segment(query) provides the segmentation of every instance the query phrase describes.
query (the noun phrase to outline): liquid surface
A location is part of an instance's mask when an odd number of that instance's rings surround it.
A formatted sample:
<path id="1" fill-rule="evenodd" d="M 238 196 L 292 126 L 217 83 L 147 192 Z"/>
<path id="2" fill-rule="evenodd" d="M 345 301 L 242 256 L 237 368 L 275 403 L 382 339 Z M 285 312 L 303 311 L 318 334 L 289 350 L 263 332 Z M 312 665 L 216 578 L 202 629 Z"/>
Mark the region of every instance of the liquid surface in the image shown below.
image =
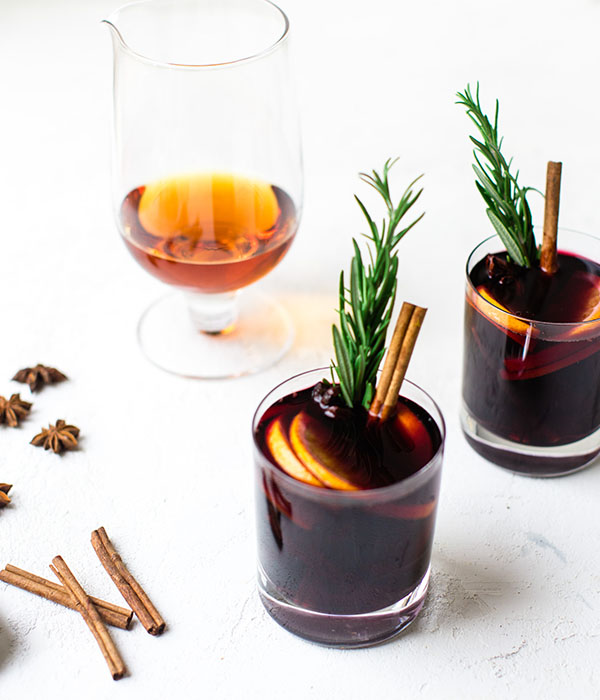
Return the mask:
<path id="1" fill-rule="evenodd" d="M 263 452 L 276 466 L 289 473 L 286 447 L 281 448 L 283 439 L 294 455 L 321 483 L 315 484 L 331 488 L 371 489 L 389 485 L 409 477 L 430 461 L 439 448 L 441 437 L 436 423 L 425 410 L 409 399 L 400 397 L 396 416 L 384 422 L 369 419 L 368 413 L 363 407 L 350 409 L 325 385 L 321 383 L 313 387 L 287 396 L 272 405 L 264 414 L 257 429 L 257 436 Z M 335 476 L 344 483 L 338 485 Z"/>
<path id="2" fill-rule="evenodd" d="M 552 275 L 545 274 L 539 267 L 523 268 L 506 260 L 506 252 L 488 256 L 477 263 L 471 273 L 471 280 L 478 291 L 482 286 L 494 300 L 511 313 L 524 318 L 540 321 L 559 323 L 573 323 L 585 320 L 600 312 L 600 265 L 590 260 L 561 251 L 558 255 L 558 271 Z"/>
<path id="3" fill-rule="evenodd" d="M 129 250 L 145 269 L 167 283 L 208 293 L 220 293 L 234 290 L 256 281 L 276 265 L 290 246 L 297 228 L 297 216 L 293 201 L 282 189 L 268 183 L 232 174 L 203 173 L 170 178 L 140 186 L 126 196 L 121 207 L 121 230 Z"/>

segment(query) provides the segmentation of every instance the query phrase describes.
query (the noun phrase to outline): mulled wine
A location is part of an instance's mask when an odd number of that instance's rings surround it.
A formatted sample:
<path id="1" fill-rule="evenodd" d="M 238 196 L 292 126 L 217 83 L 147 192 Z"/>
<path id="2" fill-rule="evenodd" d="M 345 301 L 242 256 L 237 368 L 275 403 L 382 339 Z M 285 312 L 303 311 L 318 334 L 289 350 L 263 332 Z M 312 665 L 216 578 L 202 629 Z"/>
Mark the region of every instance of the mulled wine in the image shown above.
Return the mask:
<path id="1" fill-rule="evenodd" d="M 266 408 L 259 407 L 255 424 L 258 556 L 261 596 L 268 611 L 280 624 L 299 635 L 318 642 L 346 646 L 359 646 L 389 637 L 410 622 L 420 610 L 426 590 L 440 480 L 443 423 L 433 402 L 424 409 L 425 394 L 406 381 L 403 389 L 413 397 L 399 397 L 395 415 L 385 422 L 372 419 L 365 408 L 345 406 L 337 388 L 321 381 L 312 386 L 287 393 Z M 395 611 L 398 602 L 403 601 L 401 619 Z M 313 372 L 295 379 L 306 382 Z M 363 617 L 370 612 L 374 618 L 367 623 Z"/>
<path id="2" fill-rule="evenodd" d="M 465 432 L 472 446 L 487 458 L 511 469 L 533 475 L 551 475 L 565 473 L 590 461 L 599 450 L 600 445 L 585 442 L 600 426 L 600 265 L 590 258 L 564 250 L 557 254 L 558 270 L 549 275 L 537 266 L 526 268 L 509 261 L 506 252 L 492 252 L 479 259 L 474 250 L 468 274 L 465 313 L 463 395 L 467 425 Z M 577 451 L 566 448 L 550 453 L 546 450 L 582 442 Z M 522 450 L 509 450 L 503 440 L 523 446 Z"/>
<path id="3" fill-rule="evenodd" d="M 179 176 L 159 181 L 135 188 L 123 200 L 120 213 L 123 238 L 132 255 L 142 267 L 165 283 L 199 292 L 212 294 L 233 291 L 253 283 L 269 272 L 282 258 L 290 247 L 297 229 L 297 214 L 293 201 L 284 190 L 268 183 L 235 175 L 214 173 Z"/>

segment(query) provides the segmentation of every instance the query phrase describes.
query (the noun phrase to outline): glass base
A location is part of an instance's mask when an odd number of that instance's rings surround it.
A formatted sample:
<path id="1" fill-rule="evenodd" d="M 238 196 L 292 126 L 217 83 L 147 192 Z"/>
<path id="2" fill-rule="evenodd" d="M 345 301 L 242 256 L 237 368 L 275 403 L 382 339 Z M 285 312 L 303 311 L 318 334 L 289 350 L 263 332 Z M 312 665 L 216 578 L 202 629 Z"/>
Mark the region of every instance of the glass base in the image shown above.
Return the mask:
<path id="1" fill-rule="evenodd" d="M 259 595 L 265 608 L 274 620 L 289 632 L 312 642 L 326 646 L 338 648 L 354 648 L 369 647 L 393 638 L 405 629 L 414 621 L 423 606 L 429 582 L 429 569 L 413 591 L 394 604 L 383 609 L 361 614 L 345 615 L 321 613 L 298 607 L 284 599 L 259 566 L 258 577 L 258 585 Z"/>
<path id="2" fill-rule="evenodd" d="M 138 323 L 138 340 L 144 354 L 153 364 L 166 371 L 189 378 L 208 379 L 230 378 L 258 372 L 275 364 L 290 349 L 294 336 L 294 330 L 288 314 L 279 304 L 266 296 L 254 291 L 245 291 L 239 295 L 234 322 L 221 331 L 201 331 L 194 322 L 195 309 L 188 304 L 183 293 L 171 293 L 159 299 L 146 309 Z"/>
<path id="3" fill-rule="evenodd" d="M 515 473 L 533 477 L 550 477 L 563 476 L 585 468 L 600 454 L 600 429 L 583 439 L 566 445 L 543 447 L 520 444 L 500 437 L 481 426 L 463 405 L 460 416 L 462 430 L 469 445 L 479 454 L 489 461 Z"/>

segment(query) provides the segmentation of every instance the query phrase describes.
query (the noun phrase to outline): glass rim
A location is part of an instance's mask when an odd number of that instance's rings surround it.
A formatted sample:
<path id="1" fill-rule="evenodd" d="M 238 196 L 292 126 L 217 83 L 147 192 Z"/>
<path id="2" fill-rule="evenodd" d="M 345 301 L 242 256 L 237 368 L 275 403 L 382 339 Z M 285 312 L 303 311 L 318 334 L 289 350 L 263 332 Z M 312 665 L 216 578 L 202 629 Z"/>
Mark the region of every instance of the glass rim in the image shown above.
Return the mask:
<path id="1" fill-rule="evenodd" d="M 289 34 L 290 22 L 285 12 L 271 0 L 254 0 L 254 2 L 272 7 L 283 18 L 283 30 L 280 36 L 272 43 L 265 48 L 248 56 L 228 61 L 222 61 L 211 63 L 177 63 L 157 60 L 136 51 L 125 41 L 122 34 L 117 25 L 117 17 L 123 10 L 140 5 L 152 5 L 156 0 L 136 0 L 124 4 L 115 10 L 105 19 L 100 21 L 109 25 L 114 31 L 119 40 L 122 47 L 128 54 L 145 63 L 153 66 L 176 70 L 206 70 L 239 66 L 263 58 L 277 50 L 286 40 Z"/>
<path id="2" fill-rule="evenodd" d="M 439 446 L 430 460 L 413 474 L 407 478 L 386 486 L 369 489 L 350 491 L 319 487 L 304 483 L 294 478 L 272 463 L 262 451 L 257 443 L 255 430 L 264 412 L 264 405 L 272 394 L 289 382 L 310 374 L 328 372 L 330 367 L 323 367 L 303 371 L 284 380 L 272 388 L 260 401 L 254 413 L 251 426 L 253 447 L 261 458 L 261 463 L 267 467 L 271 473 L 275 474 L 291 487 L 297 489 L 314 499 L 323 500 L 332 500 L 337 502 L 356 503 L 373 500 L 385 500 L 403 495 L 407 495 L 416 489 L 429 475 L 442 460 L 445 445 L 446 433 L 446 423 L 440 408 L 435 400 L 422 388 L 408 379 L 404 379 L 403 384 L 407 383 L 425 396 L 432 404 L 437 413 L 437 417 L 428 412 L 440 431 L 441 440 Z"/>
<path id="3" fill-rule="evenodd" d="M 484 304 L 484 308 L 489 307 L 497 311 L 499 310 L 508 317 L 515 319 L 531 326 L 542 327 L 546 327 L 556 329 L 562 328 L 566 329 L 580 327 L 594 327 L 594 325 L 600 325 L 600 318 L 571 322 L 559 322 L 539 320 L 520 316 L 507 310 L 501 309 L 482 296 L 474 285 L 470 277 L 469 271 L 469 267 L 478 249 L 485 244 L 494 239 L 499 241 L 502 250 L 506 250 L 498 234 L 493 234 L 483 239 L 472 249 L 467 258 L 465 269 L 465 274 L 466 280 L 469 290 L 481 300 Z M 588 233 L 564 227 L 559 227 L 559 231 L 575 234 L 595 241 L 600 244 L 600 238 Z M 600 260 L 596 263 L 600 265 Z"/>

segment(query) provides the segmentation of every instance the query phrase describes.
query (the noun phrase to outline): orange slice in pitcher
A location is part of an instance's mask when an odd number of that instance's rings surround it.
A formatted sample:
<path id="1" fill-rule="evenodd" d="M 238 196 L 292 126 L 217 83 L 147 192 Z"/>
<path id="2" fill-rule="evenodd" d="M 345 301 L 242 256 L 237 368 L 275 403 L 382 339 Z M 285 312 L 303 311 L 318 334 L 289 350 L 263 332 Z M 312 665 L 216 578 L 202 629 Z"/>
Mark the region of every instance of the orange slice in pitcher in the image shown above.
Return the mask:
<path id="1" fill-rule="evenodd" d="M 289 442 L 282 429 L 280 420 L 276 419 L 271 423 L 267 429 L 265 438 L 268 447 L 274 459 L 284 472 L 295 479 L 302 482 L 316 486 L 323 486 L 322 482 L 317 479 L 304 465 L 298 458 L 290 446 Z"/>

